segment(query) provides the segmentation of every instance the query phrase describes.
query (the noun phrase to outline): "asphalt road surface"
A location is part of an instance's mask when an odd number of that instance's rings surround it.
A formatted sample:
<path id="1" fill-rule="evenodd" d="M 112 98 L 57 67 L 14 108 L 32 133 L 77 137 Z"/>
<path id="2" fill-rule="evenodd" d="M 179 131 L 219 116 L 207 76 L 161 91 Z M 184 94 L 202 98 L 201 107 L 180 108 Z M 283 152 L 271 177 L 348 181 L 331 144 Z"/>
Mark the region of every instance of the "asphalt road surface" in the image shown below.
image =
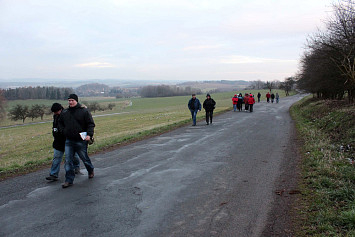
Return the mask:
<path id="1" fill-rule="evenodd" d="M 66 189 L 61 189 L 61 184 L 64 180 L 64 169 L 60 173 L 60 181 L 48 183 L 44 178 L 48 175 L 48 169 L 13 178 L 0 182 L 0 236 L 155 236 L 261 236 L 267 222 L 268 215 L 275 197 L 276 180 L 282 171 L 282 162 L 288 159 L 288 148 L 292 139 L 290 132 L 294 125 L 288 113 L 290 105 L 304 96 L 298 95 L 282 99 L 278 105 L 264 102 L 255 104 L 253 113 L 232 111 L 215 117 L 212 125 L 207 126 L 204 121 L 199 121 L 196 127 L 186 126 L 165 134 L 129 145 L 103 154 L 99 154 L 91 157 L 95 168 L 95 178 L 89 180 L 84 169 L 85 175 L 76 176 L 73 186 Z"/>

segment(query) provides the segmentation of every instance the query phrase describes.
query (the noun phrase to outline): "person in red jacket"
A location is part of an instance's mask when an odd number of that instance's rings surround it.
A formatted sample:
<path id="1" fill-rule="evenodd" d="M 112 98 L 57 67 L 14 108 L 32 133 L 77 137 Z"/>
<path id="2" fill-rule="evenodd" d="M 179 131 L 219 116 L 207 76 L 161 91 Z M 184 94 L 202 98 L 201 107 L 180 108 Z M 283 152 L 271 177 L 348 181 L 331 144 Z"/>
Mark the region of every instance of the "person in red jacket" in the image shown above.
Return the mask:
<path id="1" fill-rule="evenodd" d="M 238 101 L 238 95 L 237 97 L 236 93 L 232 99 L 234 112 L 236 112 Z"/>
<path id="2" fill-rule="evenodd" d="M 250 93 L 248 102 L 249 106 L 250 112 L 253 112 L 253 105 L 255 104 L 255 100 L 252 94 L 251 95 Z"/>
<path id="3" fill-rule="evenodd" d="M 244 99 L 245 107 L 245 111 L 248 111 L 249 109 L 249 94 L 247 93 L 245 93 Z"/>
<path id="4" fill-rule="evenodd" d="M 270 98 L 271 96 L 269 92 L 266 94 L 267 102 L 268 104 L 270 102 Z"/>

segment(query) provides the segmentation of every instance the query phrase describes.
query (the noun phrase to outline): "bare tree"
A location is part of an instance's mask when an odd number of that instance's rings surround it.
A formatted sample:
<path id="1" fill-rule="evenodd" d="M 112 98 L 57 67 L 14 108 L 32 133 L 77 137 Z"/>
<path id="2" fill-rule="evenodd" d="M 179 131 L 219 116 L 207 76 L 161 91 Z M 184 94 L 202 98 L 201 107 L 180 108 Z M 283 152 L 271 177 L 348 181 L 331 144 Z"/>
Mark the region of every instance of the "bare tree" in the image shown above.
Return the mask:
<path id="1" fill-rule="evenodd" d="M 11 109 L 9 113 L 11 120 L 17 121 L 18 120 L 22 120 L 24 124 L 26 118 L 27 118 L 29 113 L 29 109 L 28 106 L 25 105 L 25 106 L 18 104 L 12 109 Z"/>
<path id="2" fill-rule="evenodd" d="M 112 110 L 116 105 L 113 103 L 109 103 L 107 108 L 110 110 Z"/>
<path id="3" fill-rule="evenodd" d="M 321 50 L 323 55 L 322 60 L 332 60 L 328 64 L 332 63 L 337 67 L 341 74 L 341 75 L 338 79 L 334 78 L 333 79 L 342 81 L 344 89 L 348 92 L 348 97 L 350 102 L 353 102 L 355 89 L 355 3 L 351 0 L 339 0 L 338 2 L 333 4 L 334 13 L 331 17 L 327 19 L 326 26 L 327 26 L 326 31 L 320 31 L 314 35 L 309 44 L 309 48 L 314 52 L 319 55 Z"/>
<path id="4" fill-rule="evenodd" d="M 262 80 L 257 80 L 259 81 L 253 81 L 251 82 L 249 87 L 247 88 L 250 89 L 255 89 L 259 90 L 257 89 L 262 89 L 266 87 L 266 83 L 261 81 Z"/>
<path id="5" fill-rule="evenodd" d="M 267 90 L 268 88 L 271 93 L 273 86 L 273 82 L 271 82 L 267 81 L 266 84 Z"/>
<path id="6" fill-rule="evenodd" d="M 317 94 L 317 97 L 339 99 L 343 99 L 346 91 L 348 94 L 349 102 L 354 102 L 355 82 L 355 3 L 351 0 L 340 0 L 333 5 L 334 14 L 326 20 L 326 30 L 318 32 L 308 39 L 307 51 L 305 53 L 301 62 L 301 71 L 298 77 L 298 87 Z"/>
<path id="7" fill-rule="evenodd" d="M 42 121 L 43 119 L 43 117 L 46 111 L 46 107 L 45 105 L 35 104 L 36 105 L 32 105 L 32 106 L 28 113 L 28 118 L 29 116 L 32 120 L 32 122 L 34 118 L 36 118 L 40 117 Z"/>
<path id="8" fill-rule="evenodd" d="M 98 102 L 94 101 L 95 102 L 88 103 L 86 104 L 89 111 L 95 113 L 97 109 L 98 111 L 100 108 L 100 106 Z"/>
<path id="9" fill-rule="evenodd" d="M 285 92 L 286 96 L 289 96 L 289 92 L 292 90 L 295 83 L 295 81 L 294 77 L 290 77 L 286 78 L 284 82 L 279 83 L 279 89 L 283 89 Z"/>

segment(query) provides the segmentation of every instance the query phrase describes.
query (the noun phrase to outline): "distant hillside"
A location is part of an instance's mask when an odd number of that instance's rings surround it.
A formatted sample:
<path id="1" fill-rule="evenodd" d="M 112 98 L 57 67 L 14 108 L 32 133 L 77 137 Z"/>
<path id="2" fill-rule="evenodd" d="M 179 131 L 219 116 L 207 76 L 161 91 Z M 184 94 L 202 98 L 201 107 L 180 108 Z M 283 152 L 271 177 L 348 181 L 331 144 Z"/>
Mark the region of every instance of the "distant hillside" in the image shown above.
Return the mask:
<path id="1" fill-rule="evenodd" d="M 82 85 L 76 88 L 75 91 L 79 96 L 86 96 L 84 97 L 96 96 L 103 95 L 101 96 L 107 95 L 110 91 L 110 87 L 104 84 L 94 83 L 90 83 L 92 84 L 88 84 Z"/>
<path id="2" fill-rule="evenodd" d="M 246 88 L 250 85 L 249 81 L 238 80 L 236 81 L 221 80 L 219 81 L 202 81 L 186 82 L 178 84 L 178 86 L 197 88 L 200 89 L 205 92 L 209 91 L 228 92 L 226 91 L 242 90 Z"/>
<path id="3" fill-rule="evenodd" d="M 151 80 L 139 80 L 117 79 L 95 79 L 79 80 L 57 79 L 26 79 L 8 80 L 10 79 L 5 80 L 0 78 L 0 88 L 6 89 L 8 88 L 27 87 L 32 86 L 30 87 L 44 86 L 48 87 L 52 86 L 57 87 L 67 87 L 76 88 L 86 84 L 93 84 L 97 83 L 106 85 L 110 87 L 116 87 L 118 86 L 122 88 L 137 88 L 149 85 L 158 85 L 163 83 L 169 85 L 175 85 L 182 81 L 177 81 L 165 80 L 161 81 Z"/>

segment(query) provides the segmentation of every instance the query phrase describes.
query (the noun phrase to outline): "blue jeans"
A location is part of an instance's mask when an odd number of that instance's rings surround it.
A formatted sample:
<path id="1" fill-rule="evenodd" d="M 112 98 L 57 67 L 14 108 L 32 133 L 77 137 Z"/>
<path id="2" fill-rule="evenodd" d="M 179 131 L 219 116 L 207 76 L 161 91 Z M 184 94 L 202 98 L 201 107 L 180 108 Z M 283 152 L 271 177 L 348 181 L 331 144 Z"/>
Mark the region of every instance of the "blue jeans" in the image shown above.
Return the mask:
<path id="1" fill-rule="evenodd" d="M 65 175 L 66 181 L 64 182 L 73 183 L 75 176 L 74 158 L 74 154 L 77 153 L 80 159 L 81 159 L 90 175 L 93 172 L 94 168 L 88 155 L 87 151 L 88 143 L 87 141 L 78 140 L 73 140 L 67 139 L 65 143 L 65 153 L 66 157 L 65 164 L 65 169 L 66 173 Z"/>
<path id="2" fill-rule="evenodd" d="M 199 111 L 195 110 L 190 110 L 193 122 L 193 125 L 196 125 L 196 120 L 197 112 Z"/>
<path id="3" fill-rule="evenodd" d="M 64 153 L 63 151 L 58 150 L 54 148 L 54 152 L 52 164 L 50 171 L 50 176 L 54 176 L 58 178 L 59 173 L 60 169 L 60 166 Z M 75 169 L 80 168 L 79 156 L 76 153 L 74 157 L 73 164 Z"/>
<path id="4" fill-rule="evenodd" d="M 236 113 L 237 105 L 238 104 L 233 104 L 234 113 L 235 111 Z"/>

